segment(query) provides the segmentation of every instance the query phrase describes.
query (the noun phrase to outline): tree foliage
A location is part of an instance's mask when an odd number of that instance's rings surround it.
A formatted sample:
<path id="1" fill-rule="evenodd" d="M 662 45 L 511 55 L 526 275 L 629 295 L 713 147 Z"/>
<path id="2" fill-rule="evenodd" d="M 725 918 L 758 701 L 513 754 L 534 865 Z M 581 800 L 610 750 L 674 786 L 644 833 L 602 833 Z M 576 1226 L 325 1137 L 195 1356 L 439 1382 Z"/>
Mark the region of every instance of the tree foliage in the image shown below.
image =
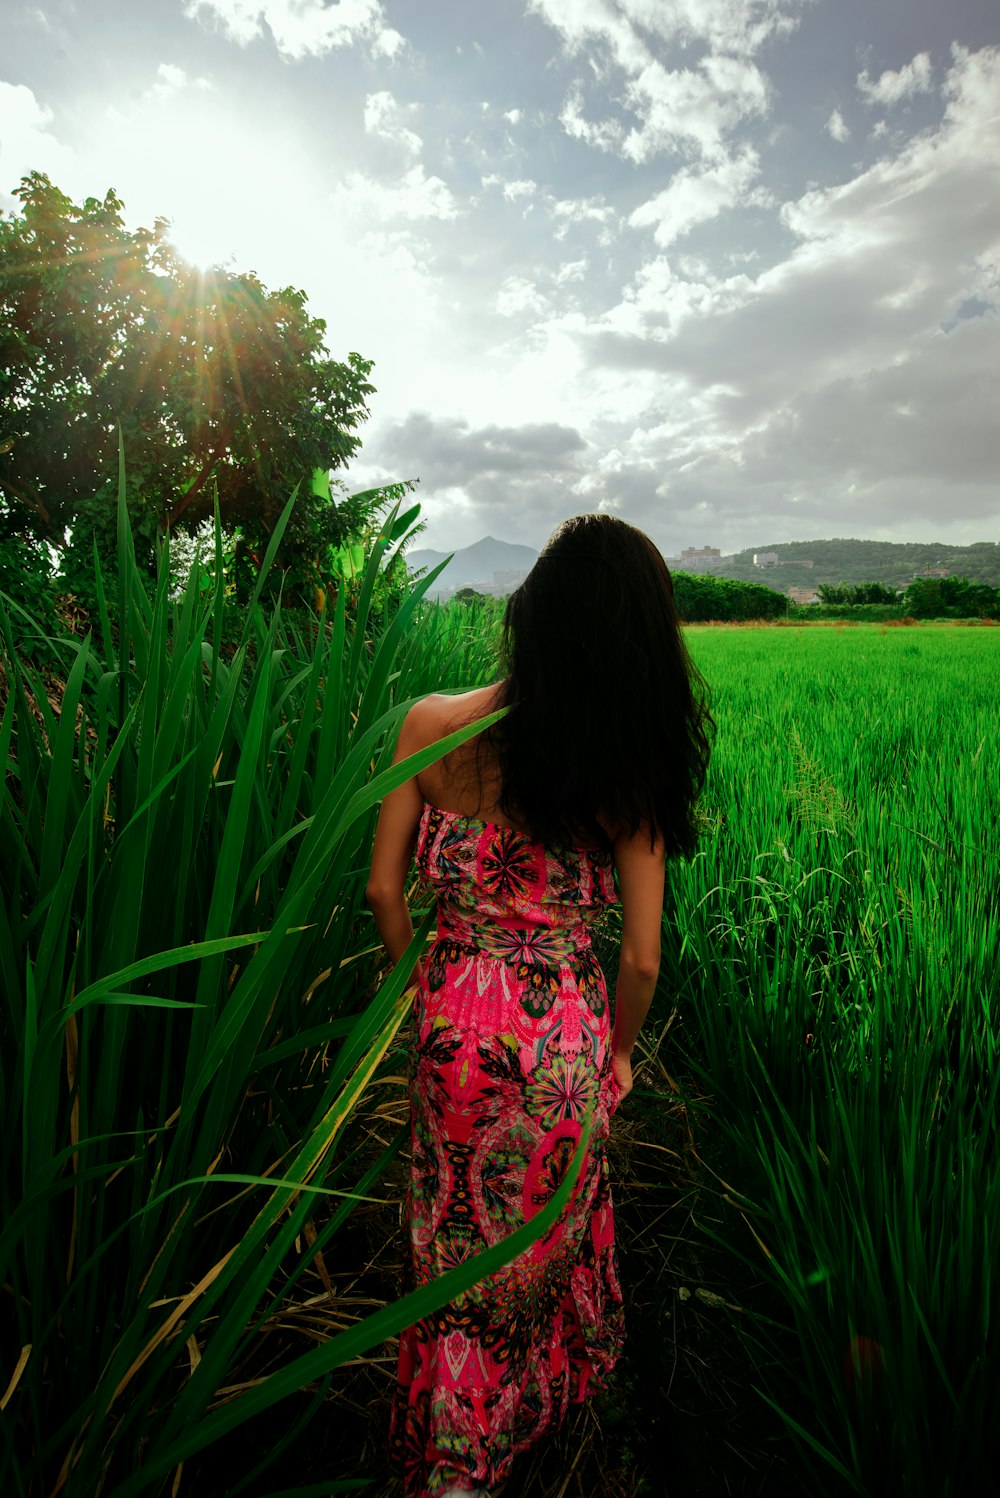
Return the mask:
<path id="1" fill-rule="evenodd" d="M 897 591 L 877 581 L 869 581 L 855 584 L 843 583 L 839 585 L 819 584 L 816 591 L 822 604 L 829 605 L 840 605 L 855 606 L 873 604 L 895 605 L 898 601 Z"/>
<path id="2" fill-rule="evenodd" d="M 713 620 L 734 621 L 778 617 L 785 614 L 789 601 L 781 594 L 760 584 L 731 580 L 708 575 L 673 572 L 675 602 L 681 619 L 686 622 Z"/>
<path id="3" fill-rule="evenodd" d="M 917 618 L 949 617 L 966 618 L 1000 618 L 1000 590 L 981 583 L 973 582 L 965 577 L 948 576 L 941 578 L 917 578 L 909 585 L 904 595 L 904 604 L 908 613 Z"/>
<path id="4" fill-rule="evenodd" d="M 978 618 L 1000 617 L 1000 591 L 992 586 L 963 577 L 948 576 L 940 578 L 922 577 L 913 580 L 902 593 L 890 589 L 877 582 L 855 584 L 843 583 L 837 585 L 821 584 L 816 588 L 823 606 L 854 609 L 873 604 L 890 605 L 915 618 Z"/>
<path id="5" fill-rule="evenodd" d="M 124 438 L 132 525 L 138 553 L 152 563 L 155 536 L 168 526 L 194 530 L 212 511 L 216 493 L 224 526 L 239 526 L 248 548 L 263 547 L 294 485 L 302 486 L 281 554 L 283 563 L 310 558 L 343 541 L 353 520 L 333 501 L 326 475 L 345 466 L 360 444 L 357 428 L 367 417 L 371 362 L 352 352 L 340 363 L 326 353 L 324 321 L 307 313 L 305 293 L 290 287 L 270 292 L 252 272 L 198 271 L 180 259 L 167 241 L 168 222 L 157 218 L 153 229 L 128 230 L 115 192 L 76 205 L 43 175 L 33 172 L 16 191 L 22 211 L 0 216 L 0 536 L 33 536 L 59 548 L 71 544 L 89 562 L 94 539 L 104 555 L 113 550 L 119 425 Z"/>

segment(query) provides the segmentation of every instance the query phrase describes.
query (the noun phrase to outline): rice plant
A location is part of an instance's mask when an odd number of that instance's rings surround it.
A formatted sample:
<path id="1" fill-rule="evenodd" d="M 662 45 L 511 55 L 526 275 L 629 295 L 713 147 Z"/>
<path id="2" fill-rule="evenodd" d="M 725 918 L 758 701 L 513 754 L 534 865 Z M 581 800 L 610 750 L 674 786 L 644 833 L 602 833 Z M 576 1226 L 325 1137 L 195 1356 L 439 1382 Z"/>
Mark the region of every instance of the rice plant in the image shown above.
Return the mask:
<path id="1" fill-rule="evenodd" d="M 997 637 L 993 632 L 927 628 L 919 632 L 691 632 L 691 648 L 714 686 L 719 732 L 704 808 L 708 836 L 695 861 L 673 871 L 665 921 L 665 987 L 682 1009 L 687 1057 L 711 1086 L 729 1141 L 728 1193 L 747 1223 L 744 1236 L 730 1245 L 770 1279 L 788 1331 L 768 1348 L 784 1365 L 784 1377 L 761 1393 L 781 1404 L 818 1491 L 947 1496 L 981 1488 L 997 1469 L 1000 1408 L 996 1257 L 1000 1218 L 1000 768 L 996 742 L 1000 689 Z"/>

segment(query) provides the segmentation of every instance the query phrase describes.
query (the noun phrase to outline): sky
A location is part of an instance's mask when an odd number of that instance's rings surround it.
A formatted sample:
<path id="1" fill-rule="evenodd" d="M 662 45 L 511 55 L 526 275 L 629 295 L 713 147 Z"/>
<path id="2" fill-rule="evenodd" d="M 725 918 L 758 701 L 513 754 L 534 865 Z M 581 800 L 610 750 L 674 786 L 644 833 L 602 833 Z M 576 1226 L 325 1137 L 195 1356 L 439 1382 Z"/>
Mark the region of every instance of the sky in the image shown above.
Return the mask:
<path id="1" fill-rule="evenodd" d="M 350 489 L 418 477 L 425 546 L 448 551 L 488 536 L 538 547 L 563 517 L 604 508 L 643 528 L 669 556 L 688 546 L 746 547 L 840 535 L 886 540 L 1000 541 L 1000 15 L 996 0 L 366 0 L 5 0 L 0 15 L 0 210 L 25 172 L 40 170 L 77 201 L 115 189 L 132 228 L 169 218 L 176 247 L 193 262 L 255 270 L 268 287 L 302 287 L 336 358 L 355 350 L 374 361 L 371 415 L 346 480 Z"/>

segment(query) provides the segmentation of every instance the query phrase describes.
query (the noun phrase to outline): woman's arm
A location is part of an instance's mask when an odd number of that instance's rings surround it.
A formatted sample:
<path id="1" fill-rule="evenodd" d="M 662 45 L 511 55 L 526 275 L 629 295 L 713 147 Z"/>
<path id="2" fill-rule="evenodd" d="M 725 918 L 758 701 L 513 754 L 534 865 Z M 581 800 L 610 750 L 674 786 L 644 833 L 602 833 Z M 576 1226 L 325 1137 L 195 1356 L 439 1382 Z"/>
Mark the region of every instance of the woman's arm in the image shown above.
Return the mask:
<path id="1" fill-rule="evenodd" d="M 632 1088 L 631 1055 L 642 1024 L 650 1007 L 659 971 L 666 846 L 659 839 L 651 850 L 648 831 L 641 829 L 633 837 L 618 837 L 614 845 L 614 857 L 618 873 L 623 922 L 612 1041 L 612 1070 L 623 1098 Z"/>
<path id="2" fill-rule="evenodd" d="M 424 804 L 417 778 L 413 776 L 383 798 L 377 823 L 366 895 L 381 937 L 393 963 L 400 960 L 413 936 L 412 922 L 405 898 L 405 886 Z M 432 726 L 433 710 L 426 699 L 412 706 L 403 721 L 392 762 L 396 763 L 423 748 L 435 737 Z M 419 980 L 421 967 L 416 963 L 406 986 Z"/>

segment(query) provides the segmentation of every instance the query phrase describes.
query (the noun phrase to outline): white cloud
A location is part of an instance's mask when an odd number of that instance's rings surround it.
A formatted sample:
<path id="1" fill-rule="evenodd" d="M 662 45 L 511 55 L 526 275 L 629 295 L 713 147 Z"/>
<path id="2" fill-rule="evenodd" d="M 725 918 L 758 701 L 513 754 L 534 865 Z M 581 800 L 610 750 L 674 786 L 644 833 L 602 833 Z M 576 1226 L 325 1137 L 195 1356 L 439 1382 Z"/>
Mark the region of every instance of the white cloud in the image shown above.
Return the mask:
<path id="1" fill-rule="evenodd" d="M 630 131 L 623 143 L 623 154 L 639 164 L 660 153 L 694 147 L 703 158 L 718 162 L 725 154 L 724 137 L 743 120 L 768 113 L 770 92 L 766 78 L 751 61 L 710 55 L 704 58 L 697 69 L 669 70 L 657 61 L 651 61 L 627 87 L 627 99 L 642 123 Z"/>
<path id="2" fill-rule="evenodd" d="M 12 203 L 9 192 L 23 176 L 33 171 L 43 172 L 58 181 L 73 167 L 74 153 L 51 133 L 53 111 L 39 103 L 31 89 L 26 86 L 0 82 L 0 202 Z"/>
<path id="3" fill-rule="evenodd" d="M 415 107 L 404 108 L 387 90 L 366 96 L 364 111 L 364 125 L 367 133 L 376 135 L 398 147 L 411 158 L 420 155 L 422 147 L 421 137 L 404 124 L 405 115 L 415 113 Z"/>
<path id="4" fill-rule="evenodd" d="M 762 72 L 749 60 L 708 55 L 695 68 L 669 69 L 656 59 L 647 57 L 626 83 L 624 98 L 628 109 L 639 121 L 629 129 L 615 115 L 594 121 L 585 116 L 583 90 L 579 85 L 571 89 L 559 117 L 567 134 L 603 151 L 615 150 L 638 165 L 660 154 L 691 150 L 712 163 L 722 160 L 728 151 L 724 139 L 742 120 L 767 114 L 770 104 L 770 88 Z"/>
<path id="5" fill-rule="evenodd" d="M 833 139 L 839 143 L 847 142 L 851 133 L 839 109 L 834 109 L 826 122 L 826 130 Z"/>
<path id="6" fill-rule="evenodd" d="M 513 179 L 503 184 L 503 194 L 506 200 L 515 201 L 535 196 L 538 190 L 536 183 L 530 179 Z"/>
<path id="7" fill-rule="evenodd" d="M 564 129 L 569 136 L 605 151 L 613 149 L 624 136 L 624 129 L 620 121 L 611 119 L 598 123 L 585 119 L 582 112 L 583 97 L 582 92 L 578 87 L 571 90 L 565 102 L 559 117 Z"/>
<path id="8" fill-rule="evenodd" d="M 216 22 L 230 39 L 243 46 L 263 36 L 266 25 L 280 54 L 294 61 L 311 55 L 321 56 L 335 48 L 351 45 L 360 40 L 369 44 L 376 55 L 395 56 L 404 43 L 400 34 L 387 25 L 380 0 L 337 0 L 337 4 L 328 4 L 323 0 L 185 0 L 184 13 L 188 18 L 200 20 L 204 12 Z"/>
<path id="9" fill-rule="evenodd" d="M 757 153 L 745 146 L 738 155 L 705 170 L 685 168 L 675 174 L 667 188 L 634 211 L 629 218 L 630 225 L 639 228 L 653 226 L 656 243 L 665 248 L 699 224 L 712 220 L 725 210 L 745 200 L 760 168 Z"/>
<path id="10" fill-rule="evenodd" d="M 896 157 L 888 156 L 846 184 L 811 191 L 785 206 L 781 216 L 800 244 L 786 261 L 759 276 L 745 305 L 724 330 L 703 324 L 696 336 L 706 354 L 709 342 L 722 353 L 730 376 L 740 382 L 751 377 L 759 393 L 773 380 L 794 390 L 810 379 L 850 378 L 904 356 L 910 339 L 933 335 L 959 301 L 981 283 L 984 267 L 1000 261 L 1000 201 L 990 188 L 1000 150 L 1000 119 L 994 105 L 1000 78 L 1000 48 L 973 55 L 959 55 L 945 85 L 949 102 L 940 129 L 911 139 Z M 764 370 L 756 367 L 765 350 Z"/>
<path id="11" fill-rule="evenodd" d="M 580 223 L 590 220 L 605 224 L 611 224 L 616 218 L 615 210 L 600 196 L 561 199 L 548 196 L 547 200 L 556 219 L 568 223 Z"/>
<path id="12" fill-rule="evenodd" d="M 530 7 L 559 32 L 569 54 L 584 53 L 606 99 L 608 68 L 619 68 L 625 75 L 624 106 L 639 122 L 628 129 L 617 114 L 594 120 L 585 112 L 583 87 L 578 81 L 570 90 L 559 119 L 569 135 L 603 151 L 617 151 L 638 164 L 667 152 L 695 153 L 716 164 L 729 154 L 724 138 L 742 121 L 767 114 L 771 101 L 770 85 L 750 56 L 772 35 L 792 29 L 806 0 L 627 0 L 618 0 L 614 8 L 602 0 L 530 0 Z M 651 50 L 650 39 L 678 44 L 702 43 L 707 50 L 693 65 L 671 69 Z"/>
<path id="13" fill-rule="evenodd" d="M 503 118 L 511 124 L 516 126 L 522 120 L 522 111 L 516 107 L 504 112 Z"/>
<path id="14" fill-rule="evenodd" d="M 563 262 L 559 267 L 554 276 L 555 283 L 560 286 L 583 281 L 586 276 L 588 268 L 588 261 L 584 258 L 569 262 Z"/>
<path id="15" fill-rule="evenodd" d="M 931 92 L 933 85 L 933 70 L 929 54 L 924 52 L 917 55 L 899 71 L 885 70 L 876 81 L 871 80 L 867 71 L 860 72 L 857 79 L 857 88 L 867 104 L 891 106 L 918 93 Z"/>
<path id="16" fill-rule="evenodd" d="M 560 33 L 568 52 L 581 51 L 589 40 L 603 43 L 618 65 L 630 70 L 638 70 L 649 58 L 649 51 L 637 34 L 628 16 L 628 0 L 621 6 L 613 9 L 600 0 L 530 0 L 526 9 L 539 15 Z"/>
<path id="17" fill-rule="evenodd" d="M 530 179 L 514 179 L 506 180 L 498 174 L 493 173 L 482 176 L 482 182 L 484 187 L 500 186 L 505 201 L 510 202 L 529 199 L 535 197 L 538 192 L 538 184 Z"/>
<path id="18" fill-rule="evenodd" d="M 635 343 L 649 339 L 659 340 L 678 332 L 687 321 L 714 318 L 743 307 L 753 293 L 755 282 L 744 273 L 721 278 L 714 275 L 702 259 L 682 255 L 675 260 L 659 255 L 639 268 L 620 305 L 608 311 L 600 326 L 613 335 L 623 335 L 635 352 Z"/>
<path id="19" fill-rule="evenodd" d="M 553 237 L 556 242 L 564 240 L 571 232 L 591 225 L 600 226 L 597 234 L 598 242 L 603 248 L 611 245 L 621 229 L 621 220 L 616 210 L 599 195 L 588 198 L 558 198 L 548 190 L 541 195 L 542 211 L 549 216 Z"/>
<path id="20" fill-rule="evenodd" d="M 391 27 L 384 26 L 377 32 L 373 46 L 373 51 L 376 56 L 382 56 L 390 60 L 396 59 L 405 47 L 405 40 L 401 33 Z"/>
<path id="21" fill-rule="evenodd" d="M 501 284 L 496 300 L 496 311 L 505 318 L 522 315 L 539 316 L 549 311 L 549 304 L 539 291 L 535 283 L 524 277 L 511 275 Z"/>
<path id="22" fill-rule="evenodd" d="M 145 93 L 144 98 L 154 102 L 164 102 L 187 89 L 210 90 L 213 86 L 210 80 L 202 75 L 191 79 L 181 67 L 167 63 L 161 63 L 157 70 L 157 79 Z"/>
<path id="23" fill-rule="evenodd" d="M 942 88 L 943 95 L 949 100 L 948 117 L 959 126 L 966 118 L 974 127 L 978 124 L 977 115 L 995 132 L 997 125 L 996 101 L 1000 76 L 1000 47 L 993 45 L 974 53 L 956 43 L 952 45 L 952 63 Z M 967 142 L 971 150 L 976 148 L 976 142 L 971 140 Z"/>
<path id="24" fill-rule="evenodd" d="M 414 220 L 449 220 L 457 218 L 462 210 L 445 182 L 437 176 L 429 176 L 419 162 L 394 181 L 378 181 L 359 172 L 349 173 L 333 190 L 332 199 L 338 211 L 358 220 L 376 224 L 399 224 L 403 226 Z"/>
<path id="25" fill-rule="evenodd" d="M 874 512 L 934 518 L 996 516 L 995 474 L 1000 464 L 997 369 L 1000 365 L 1000 202 L 993 188 L 1000 151 L 1000 47 L 971 54 L 957 47 L 944 88 L 946 114 L 938 129 L 921 133 L 845 184 L 810 191 L 783 209 L 783 221 L 799 242 L 790 255 L 755 278 L 685 280 L 663 256 L 644 266 L 620 304 L 582 333 L 596 366 L 626 382 L 652 371 L 666 387 L 658 405 L 671 415 L 657 424 L 640 418 L 627 450 L 633 461 L 654 458 L 680 495 L 698 503 L 731 494 L 718 511 L 768 503 L 777 517 L 805 490 L 826 515 L 854 483 L 859 527 Z"/>
<path id="26" fill-rule="evenodd" d="M 641 33 L 669 42 L 688 43 L 699 40 L 721 54 L 746 56 L 758 50 L 772 35 L 789 33 L 798 23 L 798 14 L 810 0 L 618 0 L 614 7 L 601 0 L 529 0 L 529 8 L 560 32 L 568 51 L 580 51 L 589 39 L 603 42 L 620 67 L 639 69 L 649 56 Z"/>
<path id="27" fill-rule="evenodd" d="M 187 81 L 187 76 L 183 69 L 171 64 L 161 63 L 158 68 L 158 74 L 160 79 L 168 88 L 176 90 L 183 88 Z"/>

